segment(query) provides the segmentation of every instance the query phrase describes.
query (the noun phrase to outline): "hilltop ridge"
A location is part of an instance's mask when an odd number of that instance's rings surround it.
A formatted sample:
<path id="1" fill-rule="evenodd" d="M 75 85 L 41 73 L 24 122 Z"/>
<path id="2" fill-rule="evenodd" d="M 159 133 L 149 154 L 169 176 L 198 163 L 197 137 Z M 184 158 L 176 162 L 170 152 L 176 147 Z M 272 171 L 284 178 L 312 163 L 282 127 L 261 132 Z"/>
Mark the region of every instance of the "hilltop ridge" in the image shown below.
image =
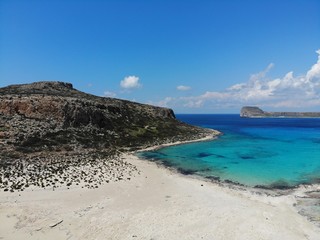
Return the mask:
<path id="1" fill-rule="evenodd" d="M 37 178 L 43 179 L 43 170 L 50 175 L 54 171 L 58 180 L 71 165 L 80 171 L 79 166 L 90 164 L 96 166 L 102 165 L 108 169 L 116 168 L 122 173 L 131 168 L 120 160 L 114 161 L 115 157 L 121 152 L 142 149 L 146 147 L 172 142 L 198 139 L 205 136 L 214 136 L 217 132 L 189 125 L 177 120 L 172 109 L 159 107 L 117 99 L 100 97 L 85 93 L 73 88 L 72 83 L 56 82 L 37 82 L 29 84 L 11 85 L 0 89 L 0 171 L 5 179 L 0 178 L 0 188 L 11 186 L 11 190 L 24 188 L 17 183 L 8 183 L 12 174 L 18 176 L 27 174 L 29 181 L 39 184 Z M 31 184 L 24 181 L 23 186 Z M 62 179 L 63 184 L 67 183 Z"/>

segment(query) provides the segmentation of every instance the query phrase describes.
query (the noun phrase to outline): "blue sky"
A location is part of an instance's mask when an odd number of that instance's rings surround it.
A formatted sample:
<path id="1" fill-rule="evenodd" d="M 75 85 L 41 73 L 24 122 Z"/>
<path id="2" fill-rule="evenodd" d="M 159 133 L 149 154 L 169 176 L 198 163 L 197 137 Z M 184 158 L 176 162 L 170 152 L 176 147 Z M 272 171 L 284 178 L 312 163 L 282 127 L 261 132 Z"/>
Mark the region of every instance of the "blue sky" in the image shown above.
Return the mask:
<path id="1" fill-rule="evenodd" d="M 320 0 L 210 0 L 133 1 L 116 0 L 38 1 L 0 0 L 0 87 L 12 84 L 49 80 L 70 82 L 79 90 L 102 96 L 109 96 L 173 108 L 178 113 L 236 113 L 244 105 L 257 105 L 267 110 L 309 110 L 320 111 L 320 52 L 316 53 L 320 48 Z"/>

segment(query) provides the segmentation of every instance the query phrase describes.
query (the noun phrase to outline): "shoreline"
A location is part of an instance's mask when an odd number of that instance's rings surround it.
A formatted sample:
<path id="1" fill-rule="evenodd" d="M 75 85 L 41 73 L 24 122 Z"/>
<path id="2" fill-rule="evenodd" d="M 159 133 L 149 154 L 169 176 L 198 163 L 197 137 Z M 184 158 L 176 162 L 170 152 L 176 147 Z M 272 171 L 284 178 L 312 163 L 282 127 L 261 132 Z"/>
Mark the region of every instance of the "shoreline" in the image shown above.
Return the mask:
<path id="1" fill-rule="evenodd" d="M 168 239 L 176 240 L 185 239 L 227 240 L 232 239 L 244 239 L 248 240 L 263 239 L 317 240 L 320 236 L 320 229 L 297 211 L 298 196 L 304 199 L 306 190 L 311 190 L 309 186 L 301 191 L 284 195 L 270 195 L 263 191 L 239 187 L 229 184 L 220 184 L 202 178 L 189 175 L 185 175 L 157 163 L 138 158 L 133 152 L 122 153 L 119 159 L 137 168 L 135 174 L 129 178 L 125 175 L 121 181 L 105 183 L 94 189 L 81 188 L 81 185 L 54 189 L 27 189 L 22 192 L 0 192 L 0 239 L 22 239 L 26 240 L 41 239 Z M 184 141 L 152 147 L 156 149 L 173 145 L 184 144 Z M 208 136 L 186 143 L 210 140 L 217 136 Z"/>
<path id="2" fill-rule="evenodd" d="M 138 152 L 152 151 L 167 147 L 179 145 L 193 143 L 197 142 L 210 141 L 216 139 L 221 135 L 223 134 L 222 132 L 212 129 L 207 129 L 205 130 L 210 130 L 211 134 L 207 136 L 197 139 L 183 141 L 179 141 L 168 143 L 158 145 L 150 146 L 152 147 L 147 147 L 143 149 L 138 149 L 140 150 L 133 151 L 133 153 Z"/>
<path id="3" fill-rule="evenodd" d="M 15 193 L 1 192 L 0 197 L 0 239 L 24 239 L 28 240 L 39 239 L 128 239 L 170 239 L 174 240 L 187 239 L 223 240 L 236 239 L 254 240 L 259 239 L 317 240 L 320 236 L 320 229 L 298 213 L 293 206 L 296 201 L 292 195 L 282 196 L 270 196 L 253 192 L 229 188 L 173 172 L 154 163 L 140 159 L 129 152 L 120 157 L 129 163 L 136 166 L 141 173 L 131 179 L 105 184 L 96 189 L 84 189 L 77 187 L 53 191 L 48 189 L 40 189 L 36 191 L 28 190 L 22 193 Z"/>
<path id="4" fill-rule="evenodd" d="M 267 196 L 274 197 L 289 196 L 295 198 L 296 203 L 291 204 L 294 206 L 297 213 L 306 218 L 313 224 L 320 228 L 320 208 L 316 210 L 314 207 L 318 206 L 320 197 L 320 183 L 301 184 L 294 186 L 277 187 L 267 186 L 249 186 L 236 182 L 229 180 L 225 180 L 223 181 L 215 177 L 205 177 L 195 174 L 184 173 L 178 169 L 156 161 L 152 161 L 147 159 L 140 158 L 135 153 L 147 151 L 152 151 L 167 147 L 197 142 L 205 141 L 209 141 L 217 139 L 222 133 L 216 130 L 212 131 L 217 135 L 207 136 L 199 139 L 187 141 L 182 142 L 182 141 L 171 143 L 163 144 L 151 147 L 141 150 L 134 151 L 130 153 L 142 161 L 146 161 L 156 165 L 160 168 L 162 168 L 180 176 L 198 180 L 225 188 L 243 192 L 250 192 L 250 194 L 266 195 Z"/>
<path id="5" fill-rule="evenodd" d="M 181 174 L 185 176 L 195 176 L 206 181 L 210 181 L 214 183 L 222 184 L 227 186 L 240 187 L 250 189 L 255 189 L 263 191 L 273 191 L 280 192 L 280 194 L 288 194 L 284 192 L 292 191 L 291 192 L 296 190 L 303 189 L 310 187 L 314 189 L 320 189 L 320 183 L 301 184 L 293 186 L 284 186 L 276 187 L 260 185 L 253 186 L 249 186 L 236 182 L 229 180 L 220 180 L 215 177 L 209 178 L 211 177 L 203 177 L 199 175 L 191 174 L 185 174 L 177 169 L 156 161 L 152 161 L 147 159 L 141 159 L 148 161 L 156 163 L 158 165 L 171 170 L 174 172 Z M 200 142 L 215 140 L 224 133 L 217 130 L 211 129 L 207 129 L 212 131 L 213 134 L 208 136 L 193 140 L 181 141 L 157 145 L 136 150 L 129 153 L 133 154 L 141 152 L 153 151 L 168 147 L 186 144 Z"/>

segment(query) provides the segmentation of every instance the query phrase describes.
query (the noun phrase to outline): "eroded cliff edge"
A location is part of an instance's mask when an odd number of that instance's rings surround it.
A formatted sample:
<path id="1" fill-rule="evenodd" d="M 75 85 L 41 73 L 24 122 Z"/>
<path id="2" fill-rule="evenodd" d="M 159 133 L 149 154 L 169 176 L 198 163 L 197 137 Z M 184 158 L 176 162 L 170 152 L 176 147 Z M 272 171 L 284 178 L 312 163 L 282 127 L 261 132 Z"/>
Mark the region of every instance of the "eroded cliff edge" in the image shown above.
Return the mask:
<path id="1" fill-rule="evenodd" d="M 166 108 L 157 107 L 118 99 L 100 97 L 84 93 L 73 88 L 72 84 L 61 82 L 37 82 L 32 84 L 12 85 L 0 89 L 0 167 L 5 173 L 0 179 L 0 188 L 9 185 L 4 183 L 10 176 L 20 171 L 16 169 L 22 169 L 18 175 L 26 171 L 26 166 L 32 166 L 29 170 L 36 169 L 39 173 L 35 179 L 41 178 L 41 173 L 45 168 L 49 175 L 53 171 L 57 173 L 70 165 L 85 164 L 90 161 L 96 164 L 102 159 L 114 157 L 117 153 L 130 150 L 134 150 L 165 143 L 197 139 L 206 136 L 216 134 L 210 130 L 197 127 L 178 121 L 175 117 L 173 110 Z M 118 163 L 112 163 L 109 168 L 119 167 Z M 20 188 L 14 185 L 11 189 Z"/>

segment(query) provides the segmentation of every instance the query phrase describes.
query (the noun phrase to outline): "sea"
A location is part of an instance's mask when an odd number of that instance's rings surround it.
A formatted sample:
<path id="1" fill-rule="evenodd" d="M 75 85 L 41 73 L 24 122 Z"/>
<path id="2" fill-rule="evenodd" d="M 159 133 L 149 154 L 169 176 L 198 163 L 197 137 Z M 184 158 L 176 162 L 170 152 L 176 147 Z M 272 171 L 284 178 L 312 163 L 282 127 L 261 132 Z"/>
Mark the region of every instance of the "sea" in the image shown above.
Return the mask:
<path id="1" fill-rule="evenodd" d="M 216 139 L 208 141 L 185 144 L 162 148 L 154 151 L 139 152 L 139 157 L 150 161 L 154 161 L 175 169 L 184 174 L 191 174 L 219 181 L 243 185 L 251 187 L 276 188 L 281 189 L 295 187 L 301 184 L 307 184 L 320 183 L 320 118 L 242 118 L 237 114 L 178 114 L 177 119 L 190 124 L 218 130 L 223 134 Z"/>

